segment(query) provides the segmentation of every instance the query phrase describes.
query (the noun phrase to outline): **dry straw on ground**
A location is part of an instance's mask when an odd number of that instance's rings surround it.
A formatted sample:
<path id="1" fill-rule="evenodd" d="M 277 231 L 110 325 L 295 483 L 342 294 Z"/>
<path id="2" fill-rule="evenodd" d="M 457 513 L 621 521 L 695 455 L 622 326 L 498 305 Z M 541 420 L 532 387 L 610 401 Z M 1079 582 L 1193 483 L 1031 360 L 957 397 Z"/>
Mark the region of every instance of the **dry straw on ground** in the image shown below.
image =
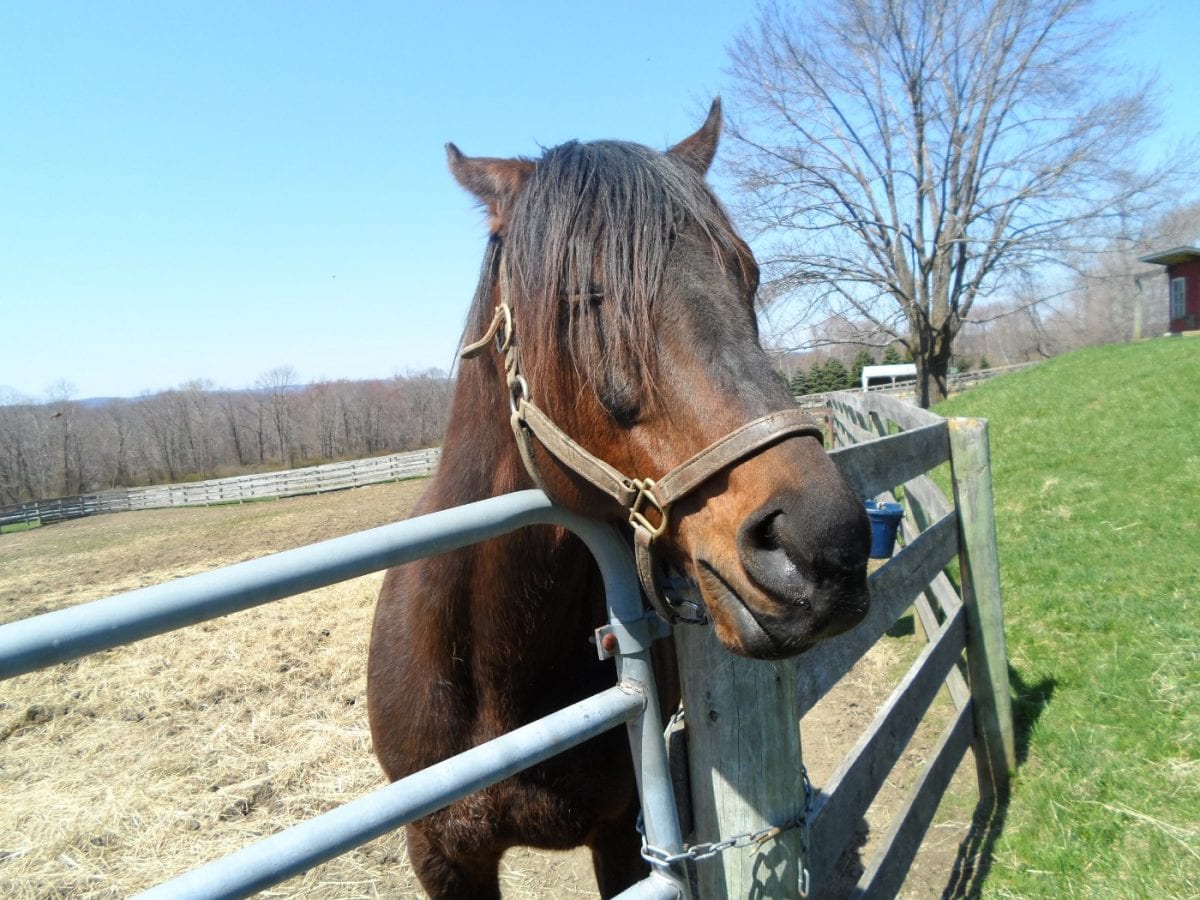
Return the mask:
<path id="1" fill-rule="evenodd" d="M 381 575 L 376 574 L 1 683 L 0 689 L 0 896 L 19 898 L 105 898 L 126 896 L 354 798 L 384 783 L 371 751 L 364 707 L 366 640 Z M 207 509 L 167 510 L 102 516 L 0 537 L 0 619 L 7 621 L 403 518 L 422 486 L 411 482 L 277 502 Z M 896 667 L 916 650 L 886 640 L 805 721 L 806 756 L 819 786 L 873 714 L 874 705 L 894 684 Z M 397 832 L 268 891 L 268 896 L 327 898 L 421 896 Z M 520 850 L 505 856 L 501 879 L 505 898 L 596 896 L 587 852 L 559 854 Z M 909 879 L 908 896 L 937 896 L 962 828 L 951 821 L 946 852 L 933 862 L 930 878 Z M 905 787 L 902 770 L 881 796 L 879 808 L 897 805 Z"/>

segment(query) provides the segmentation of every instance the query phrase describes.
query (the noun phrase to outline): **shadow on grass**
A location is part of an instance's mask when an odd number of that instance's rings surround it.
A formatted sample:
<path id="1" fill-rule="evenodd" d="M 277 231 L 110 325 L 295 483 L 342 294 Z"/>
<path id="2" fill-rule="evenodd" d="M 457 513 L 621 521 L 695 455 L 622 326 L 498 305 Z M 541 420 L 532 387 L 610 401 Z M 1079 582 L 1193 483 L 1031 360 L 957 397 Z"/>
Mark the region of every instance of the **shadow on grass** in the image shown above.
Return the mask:
<path id="1" fill-rule="evenodd" d="M 991 865 L 994 846 L 1002 833 L 1011 797 L 982 798 L 976 809 L 968 836 L 960 846 L 949 884 L 943 894 L 943 900 L 980 897 Z M 1030 740 L 1033 728 L 1053 696 L 1057 683 L 1053 677 L 1047 677 L 1035 684 L 1029 684 L 1010 665 L 1009 680 L 1013 695 L 1014 740 L 1018 768 L 1023 765 L 1028 755 Z"/>

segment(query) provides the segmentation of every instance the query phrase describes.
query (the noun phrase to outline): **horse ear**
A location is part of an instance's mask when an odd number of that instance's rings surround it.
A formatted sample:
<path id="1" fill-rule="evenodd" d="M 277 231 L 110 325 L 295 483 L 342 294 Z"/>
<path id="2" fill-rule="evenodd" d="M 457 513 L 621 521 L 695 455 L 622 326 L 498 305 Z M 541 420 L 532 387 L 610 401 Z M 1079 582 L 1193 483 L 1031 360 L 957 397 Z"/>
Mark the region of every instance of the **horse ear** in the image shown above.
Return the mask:
<path id="1" fill-rule="evenodd" d="M 702 175 L 706 173 L 715 156 L 722 125 L 721 101 L 719 97 L 713 100 L 706 120 L 697 132 L 673 146 L 667 152 Z"/>
<path id="2" fill-rule="evenodd" d="M 491 231 L 495 234 L 501 233 L 508 217 L 512 204 L 534 169 L 534 162 L 523 159 L 504 159 L 481 157 L 467 157 L 452 143 L 446 143 L 446 149 L 450 171 L 461 186 L 470 192 L 488 208 Z"/>

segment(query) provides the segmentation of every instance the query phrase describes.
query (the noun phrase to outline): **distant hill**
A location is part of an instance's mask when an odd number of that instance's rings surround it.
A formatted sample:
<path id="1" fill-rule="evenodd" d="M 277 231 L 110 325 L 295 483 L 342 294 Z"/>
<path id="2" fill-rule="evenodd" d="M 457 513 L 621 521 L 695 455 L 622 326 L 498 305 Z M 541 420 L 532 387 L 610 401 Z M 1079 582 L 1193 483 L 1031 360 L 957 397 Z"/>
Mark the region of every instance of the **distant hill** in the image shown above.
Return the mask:
<path id="1" fill-rule="evenodd" d="M 114 397 L 92 397 L 74 401 L 84 408 L 91 409 L 98 409 L 119 402 L 123 402 L 128 398 Z"/>

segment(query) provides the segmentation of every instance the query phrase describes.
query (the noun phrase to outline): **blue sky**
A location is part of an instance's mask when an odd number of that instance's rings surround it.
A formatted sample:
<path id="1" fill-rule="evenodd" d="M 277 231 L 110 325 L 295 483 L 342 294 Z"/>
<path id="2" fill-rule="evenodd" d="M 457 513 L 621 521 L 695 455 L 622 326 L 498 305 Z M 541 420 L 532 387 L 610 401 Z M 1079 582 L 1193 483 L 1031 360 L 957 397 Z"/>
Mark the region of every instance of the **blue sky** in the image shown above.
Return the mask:
<path id="1" fill-rule="evenodd" d="M 726 88 L 727 43 L 755 16 L 754 1 L 606 0 L 605 4 L 456 2 L 447 5 L 369 2 L 9 2 L 0 8 L 0 389 L 39 399 L 60 379 L 74 385 L 76 396 L 134 396 L 204 378 L 221 387 L 244 388 L 270 368 L 291 365 L 301 380 L 370 378 L 451 365 L 483 249 L 483 217 L 446 172 L 443 145 L 448 139 L 475 155 L 533 155 L 568 138 L 619 137 L 663 148 L 697 127 L 711 98 Z M 1104 0 L 1103 11 L 1139 10 L 1141 26 L 1121 36 L 1118 50 L 1131 66 L 1159 67 L 1167 110 L 1194 129 L 1193 94 L 1200 82 L 1200 55 L 1188 42 L 1197 11 L 1189 0 L 1169 0 L 1149 9 L 1127 0 Z"/>

